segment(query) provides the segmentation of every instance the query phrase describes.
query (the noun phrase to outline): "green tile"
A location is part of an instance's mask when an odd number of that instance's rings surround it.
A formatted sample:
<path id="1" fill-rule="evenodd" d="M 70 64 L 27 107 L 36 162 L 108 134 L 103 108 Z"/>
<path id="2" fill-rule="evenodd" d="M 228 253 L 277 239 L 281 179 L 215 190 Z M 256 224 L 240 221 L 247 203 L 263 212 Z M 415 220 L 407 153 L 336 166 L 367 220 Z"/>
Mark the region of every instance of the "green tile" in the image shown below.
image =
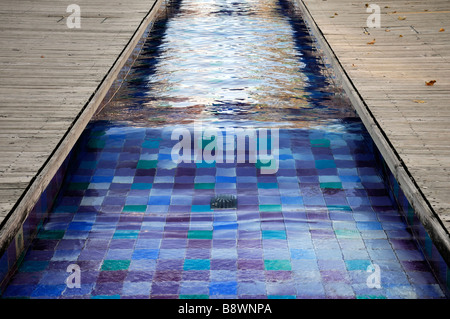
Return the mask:
<path id="1" fill-rule="evenodd" d="M 290 271 L 291 269 L 291 265 L 289 260 L 264 260 L 265 271 L 266 270 L 275 270 Z"/>
<path id="2" fill-rule="evenodd" d="M 91 296 L 91 299 L 120 299 L 120 295 L 116 294 L 118 295 L 99 295 Z"/>
<path id="3" fill-rule="evenodd" d="M 139 231 L 137 230 L 117 230 L 114 232 L 113 239 L 135 239 L 138 237 L 139 233 Z"/>
<path id="4" fill-rule="evenodd" d="M 145 212 L 147 208 L 147 205 L 125 205 L 122 211 L 125 212 Z"/>
<path id="5" fill-rule="evenodd" d="M 330 147 L 330 140 L 326 139 L 312 139 L 310 142 L 312 147 Z"/>
<path id="6" fill-rule="evenodd" d="M 151 189 L 152 187 L 152 183 L 134 183 L 131 185 L 131 189 L 146 190 Z"/>
<path id="7" fill-rule="evenodd" d="M 131 260 L 104 260 L 101 269 L 103 271 L 112 271 L 123 270 L 127 270 L 130 265 Z"/>
<path id="8" fill-rule="evenodd" d="M 350 206 L 344 205 L 327 205 L 327 209 L 330 211 L 340 211 L 345 212 L 343 211 L 351 212 L 352 210 Z"/>
<path id="9" fill-rule="evenodd" d="M 88 187 L 90 183 L 88 182 L 84 182 L 80 183 L 70 183 L 68 189 L 71 190 L 86 190 Z"/>
<path id="10" fill-rule="evenodd" d="M 277 189 L 278 187 L 278 183 L 257 183 L 258 190 L 259 189 Z"/>
<path id="11" fill-rule="evenodd" d="M 259 205 L 259 211 L 262 212 L 281 212 L 281 205 Z"/>
<path id="12" fill-rule="evenodd" d="M 209 299 L 209 296 L 205 294 L 191 295 L 185 295 L 181 294 L 183 295 L 179 295 L 179 299 Z"/>
<path id="13" fill-rule="evenodd" d="M 72 206 L 58 206 L 54 209 L 53 213 L 76 213 L 78 209 L 78 206 L 74 205 Z"/>
<path id="14" fill-rule="evenodd" d="M 210 205 L 192 205 L 191 210 L 191 212 L 212 212 Z"/>
<path id="15" fill-rule="evenodd" d="M 143 148 L 148 148 L 152 149 L 159 148 L 160 142 L 159 140 L 145 140 L 142 145 Z"/>
<path id="16" fill-rule="evenodd" d="M 22 263 L 19 269 L 20 272 L 35 272 L 44 271 L 48 265 L 50 263 L 47 261 L 43 261 L 29 260 Z"/>
<path id="17" fill-rule="evenodd" d="M 214 189 L 215 185 L 215 183 L 195 183 L 194 185 L 194 189 Z"/>
<path id="18" fill-rule="evenodd" d="M 205 230 L 190 230 L 192 231 L 188 231 L 188 239 L 212 239 L 213 231 Z"/>
<path id="19" fill-rule="evenodd" d="M 95 169 L 97 165 L 97 162 L 95 161 L 83 161 L 81 162 L 79 167 L 83 169 Z"/>
<path id="20" fill-rule="evenodd" d="M 342 189 L 342 183 L 340 182 L 322 182 L 324 183 L 320 183 L 320 188 L 329 189 Z"/>
<path id="21" fill-rule="evenodd" d="M 387 299 L 387 297 L 386 296 L 378 295 L 358 295 L 357 294 L 356 299 Z"/>
<path id="22" fill-rule="evenodd" d="M 348 239 L 356 238 L 360 238 L 360 233 L 358 230 L 340 229 L 336 229 L 335 232 L 337 238 L 350 238 Z"/>
<path id="23" fill-rule="evenodd" d="M 286 239 L 286 232 L 282 230 L 263 230 L 262 233 L 262 238 L 265 239 Z"/>
<path id="24" fill-rule="evenodd" d="M 64 237 L 65 231 L 63 230 L 41 230 L 38 234 L 37 238 L 38 237 L 40 239 L 61 239 Z"/>
<path id="25" fill-rule="evenodd" d="M 152 169 L 157 167 L 158 160 L 139 160 L 137 166 L 138 169 Z"/>
<path id="26" fill-rule="evenodd" d="M 348 271 L 357 270 L 361 270 L 366 271 L 368 266 L 372 264 L 370 260 L 360 259 L 356 259 L 354 260 L 345 260 L 346 267 Z"/>
<path id="27" fill-rule="evenodd" d="M 183 270 L 209 270 L 210 268 L 210 260 L 208 259 L 187 259 L 184 261 Z"/>
<path id="28" fill-rule="evenodd" d="M 88 143 L 88 147 L 92 149 L 101 149 L 105 147 L 106 143 L 104 140 L 96 139 L 90 139 Z"/>
<path id="29" fill-rule="evenodd" d="M 335 164 L 334 160 L 315 160 L 315 165 L 317 169 L 335 168 L 336 168 L 336 164 Z"/>

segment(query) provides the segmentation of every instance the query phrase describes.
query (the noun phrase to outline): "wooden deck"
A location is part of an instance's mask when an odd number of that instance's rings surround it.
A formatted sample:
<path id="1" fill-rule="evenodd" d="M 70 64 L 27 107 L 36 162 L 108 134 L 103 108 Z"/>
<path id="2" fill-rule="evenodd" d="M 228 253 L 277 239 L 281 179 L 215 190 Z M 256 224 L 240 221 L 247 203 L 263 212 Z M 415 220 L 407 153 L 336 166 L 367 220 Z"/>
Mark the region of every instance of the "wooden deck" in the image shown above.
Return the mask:
<path id="1" fill-rule="evenodd" d="M 29 0 L 2 0 L 0 4 L 0 221 L 3 225 L 0 231 L 0 248 L 4 249 L 20 225 L 74 144 L 129 57 L 163 0 L 76 0 L 81 10 L 80 28 L 68 28 L 67 18 L 72 12 L 67 13 L 67 6 L 73 2 L 50 0 L 39 1 Z"/>
<path id="2" fill-rule="evenodd" d="M 414 1 L 402 1 L 298 0 L 313 31 L 324 39 L 320 41 L 335 66 L 342 71 L 342 81 L 354 104 L 387 162 L 416 211 L 425 227 L 446 261 L 450 265 L 450 103 L 450 1 L 444 0 Z M 367 28 L 367 19 L 371 13 L 366 11 L 369 4 L 376 4 L 381 8 L 380 28 Z M 431 81 L 435 81 L 434 85 L 426 85 Z"/>

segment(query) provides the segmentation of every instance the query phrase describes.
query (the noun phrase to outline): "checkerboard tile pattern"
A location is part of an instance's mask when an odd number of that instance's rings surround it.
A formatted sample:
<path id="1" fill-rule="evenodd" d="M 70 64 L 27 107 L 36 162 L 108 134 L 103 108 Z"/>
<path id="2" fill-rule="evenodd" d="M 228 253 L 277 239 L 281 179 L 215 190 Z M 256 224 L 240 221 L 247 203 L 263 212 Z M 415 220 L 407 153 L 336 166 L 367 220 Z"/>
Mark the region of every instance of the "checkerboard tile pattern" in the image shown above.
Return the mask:
<path id="1" fill-rule="evenodd" d="M 269 175 L 261 174 L 258 163 L 174 163 L 169 155 L 175 142 L 170 139 L 170 128 L 158 129 L 109 126 L 103 123 L 94 124 L 85 132 L 86 143 L 80 146 L 80 153 L 53 211 L 27 253 L 23 262 L 4 293 L 3 298 L 416 298 L 444 298 L 443 294 L 422 254 L 388 195 L 373 158 L 366 148 L 364 131 L 360 122 L 343 123 L 340 131 L 332 132 L 302 129 L 280 130 L 280 152 L 278 173 Z M 232 194 L 237 196 L 237 209 L 210 210 L 210 199 L 217 194 Z M 77 264 L 81 270 L 81 288 L 67 288 L 66 280 L 70 274 L 66 271 L 69 264 Z M 367 267 L 375 263 L 380 267 L 381 289 L 369 288 Z"/>

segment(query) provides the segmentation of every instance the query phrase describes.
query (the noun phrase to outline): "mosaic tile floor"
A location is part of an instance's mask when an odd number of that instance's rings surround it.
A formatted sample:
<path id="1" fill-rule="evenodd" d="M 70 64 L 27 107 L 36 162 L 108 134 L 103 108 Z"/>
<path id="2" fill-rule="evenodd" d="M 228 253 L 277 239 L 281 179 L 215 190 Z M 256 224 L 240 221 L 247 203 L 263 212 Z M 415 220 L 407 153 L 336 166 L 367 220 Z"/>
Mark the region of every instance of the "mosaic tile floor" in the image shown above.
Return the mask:
<path id="1" fill-rule="evenodd" d="M 387 194 L 364 139 L 361 122 L 344 123 L 337 131 L 307 130 L 280 130 L 280 146 L 279 169 L 276 174 L 262 175 L 256 164 L 248 163 L 186 163 L 174 164 L 169 154 L 175 142 L 170 139 L 170 128 L 161 129 L 117 127 L 96 123 L 84 134 L 87 138 L 86 147 L 81 149 L 78 160 L 53 212 L 33 242 L 22 264 L 4 293 L 3 298 L 349 298 L 442 298 L 443 294 L 410 233 Z M 210 210 L 210 199 L 216 194 L 237 194 L 237 210 Z M 65 283 L 70 273 L 66 271 L 70 264 L 77 264 L 81 270 L 81 288 L 69 288 Z M 368 266 L 377 264 L 380 268 L 381 289 L 371 288 L 367 285 Z"/>

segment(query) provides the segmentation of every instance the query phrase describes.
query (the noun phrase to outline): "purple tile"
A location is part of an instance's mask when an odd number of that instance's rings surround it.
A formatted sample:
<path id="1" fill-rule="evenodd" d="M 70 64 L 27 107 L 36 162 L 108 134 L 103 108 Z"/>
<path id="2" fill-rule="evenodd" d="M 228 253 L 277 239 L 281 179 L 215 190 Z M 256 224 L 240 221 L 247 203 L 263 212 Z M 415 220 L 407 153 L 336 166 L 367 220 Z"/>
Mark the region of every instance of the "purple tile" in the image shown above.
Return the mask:
<path id="1" fill-rule="evenodd" d="M 157 295 L 177 295 L 179 290 L 179 283 L 177 282 L 153 282 L 151 289 L 151 294 L 152 296 Z"/>
<path id="2" fill-rule="evenodd" d="M 92 296 L 99 295 L 115 295 L 120 293 L 122 289 L 123 283 L 124 282 L 107 282 L 105 283 L 97 283 L 94 288 L 92 292 Z"/>
<path id="3" fill-rule="evenodd" d="M 288 281 L 292 279 L 292 272 L 290 271 L 267 270 L 266 270 L 265 272 L 266 280 L 269 282 L 275 282 L 284 281 Z"/>
<path id="4" fill-rule="evenodd" d="M 97 281 L 98 283 L 113 282 L 123 282 L 125 279 L 127 275 L 127 271 L 123 270 L 119 270 L 117 271 L 101 271 L 98 276 Z"/>
<path id="5" fill-rule="evenodd" d="M 208 270 L 189 270 L 187 271 L 183 271 L 182 273 L 182 277 L 183 281 L 209 281 L 210 279 L 210 271 Z"/>
<path id="6" fill-rule="evenodd" d="M 237 268 L 237 264 L 236 260 L 230 259 L 211 259 L 211 263 L 210 266 L 211 270 L 236 270 Z"/>
<path id="7" fill-rule="evenodd" d="M 257 281 L 265 281 L 266 277 L 265 276 L 265 272 L 262 266 L 262 269 L 239 269 L 237 273 L 238 279 L 240 281 L 246 282 L 248 281 L 252 282 Z"/>
<path id="8" fill-rule="evenodd" d="M 153 282 L 159 282 L 164 281 L 164 282 L 168 281 L 171 282 L 180 281 L 182 277 L 182 273 L 181 271 L 171 270 L 157 270 L 154 274 L 153 278 Z"/>
<path id="9" fill-rule="evenodd" d="M 157 263 L 157 270 L 177 270 L 181 271 L 183 267 L 184 260 L 182 259 L 170 259 L 164 260 L 160 259 Z"/>
<path id="10" fill-rule="evenodd" d="M 152 271 L 128 271 L 125 281 L 136 282 L 151 282 L 153 278 L 154 274 L 154 272 Z"/>
<path id="11" fill-rule="evenodd" d="M 238 269 L 241 270 L 264 270 L 264 263 L 262 259 L 261 260 L 251 259 L 239 259 L 238 262 Z"/>
<path id="12" fill-rule="evenodd" d="M 349 282 L 349 279 L 347 273 L 343 271 L 327 270 L 323 270 L 321 271 L 320 271 L 322 279 L 325 282 L 338 282 L 342 283 Z"/>

